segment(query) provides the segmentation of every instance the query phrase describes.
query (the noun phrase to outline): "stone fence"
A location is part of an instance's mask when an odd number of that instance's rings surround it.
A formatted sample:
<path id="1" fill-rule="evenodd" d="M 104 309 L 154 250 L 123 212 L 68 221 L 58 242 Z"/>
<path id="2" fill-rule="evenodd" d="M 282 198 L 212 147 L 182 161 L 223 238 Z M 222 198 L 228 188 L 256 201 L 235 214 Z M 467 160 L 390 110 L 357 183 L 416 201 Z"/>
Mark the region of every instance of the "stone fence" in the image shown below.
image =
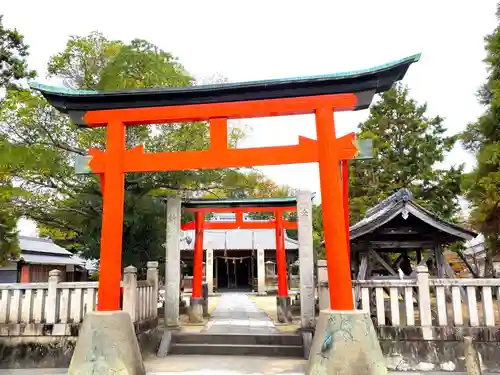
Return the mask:
<path id="1" fill-rule="evenodd" d="M 484 363 L 498 370 L 498 359 L 500 355 L 500 279 L 444 279 L 430 278 L 427 267 L 418 266 L 415 277 L 393 278 L 381 277 L 375 280 L 353 280 L 353 295 L 357 308 L 370 312 L 378 334 L 382 348 L 387 357 L 389 364 L 394 364 L 392 369 L 407 370 L 429 370 L 433 369 L 450 370 L 464 369 L 459 358 L 463 358 L 462 340 L 463 336 L 472 336 Z M 318 261 L 318 296 L 320 309 L 329 309 L 329 288 L 327 278 L 325 261 Z"/>
<path id="2" fill-rule="evenodd" d="M 80 326 L 86 313 L 96 310 L 98 282 L 60 282 L 60 270 L 51 270 L 48 283 L 0 284 L 0 368 L 20 368 L 37 367 L 63 368 L 68 366 L 79 331 Z M 147 280 L 137 280 L 137 271 L 134 266 L 125 267 L 122 283 L 122 309 L 130 314 L 134 325 L 141 350 L 146 353 L 156 350 L 159 344 L 157 307 L 158 303 L 158 262 L 147 262 Z"/>
<path id="3" fill-rule="evenodd" d="M 77 336 L 79 326 L 87 312 L 96 310 L 98 282 L 60 282 L 60 270 L 52 270 L 49 274 L 48 283 L 0 284 L 0 336 Z M 137 270 L 132 265 L 124 269 L 124 277 L 122 283 L 122 309 L 129 312 L 138 332 L 147 328 L 152 321 L 156 326 L 158 297 L 158 262 L 148 262 L 147 280 L 137 280 Z"/>
<path id="4" fill-rule="evenodd" d="M 375 317 L 378 326 L 418 326 L 428 327 L 432 326 L 445 327 L 453 326 L 458 327 L 491 327 L 500 326 L 500 279 L 438 279 L 429 277 L 427 267 L 419 266 L 415 278 L 391 279 L 359 280 L 353 281 L 353 294 L 358 308 L 369 312 Z M 322 279 L 323 272 L 318 269 L 318 293 L 320 309 L 329 308 L 329 290 L 327 280 Z"/>

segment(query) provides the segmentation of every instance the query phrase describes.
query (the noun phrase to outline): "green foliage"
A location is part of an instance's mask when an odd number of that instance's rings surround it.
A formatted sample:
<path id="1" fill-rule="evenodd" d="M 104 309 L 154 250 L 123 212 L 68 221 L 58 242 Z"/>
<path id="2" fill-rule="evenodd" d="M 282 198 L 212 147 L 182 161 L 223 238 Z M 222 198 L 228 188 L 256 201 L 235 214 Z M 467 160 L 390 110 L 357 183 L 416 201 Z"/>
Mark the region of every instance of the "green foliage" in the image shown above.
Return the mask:
<path id="1" fill-rule="evenodd" d="M 3 15 L 0 15 L 0 88 L 9 88 L 18 87 L 19 81 L 28 78 L 32 78 L 36 75 L 34 71 L 28 69 L 26 58 L 28 55 L 28 47 L 24 42 L 24 37 L 16 30 L 6 29 L 2 23 Z"/>
<path id="2" fill-rule="evenodd" d="M 22 182 L 21 187 L 28 192 L 17 204 L 22 213 L 39 224 L 40 234 L 49 236 L 62 246 L 87 258 L 99 258 L 102 206 L 102 197 L 98 177 L 93 175 L 76 176 L 73 169 L 75 156 L 85 154 L 89 147 L 105 148 L 105 129 L 78 129 L 67 117 L 57 112 L 37 93 L 21 90 L 10 90 L 0 109 L 0 135 L 14 145 L 36 151 L 40 163 L 16 170 L 14 175 Z M 141 271 L 148 260 L 164 260 L 165 214 L 161 198 L 176 193 L 184 197 L 207 195 L 220 197 L 259 194 L 266 197 L 278 188 L 259 173 L 244 174 L 236 170 L 207 170 L 126 174 L 123 243 L 123 265 L 133 264 Z M 172 55 L 143 40 L 133 40 L 130 44 L 106 39 L 101 33 L 94 32 L 84 37 L 71 37 L 63 51 L 53 56 L 48 64 L 49 75 L 64 79 L 65 84 L 77 89 L 115 90 L 128 88 L 190 85 L 194 80 Z M 209 145 L 209 127 L 203 122 L 143 127 L 131 127 L 127 129 L 127 148 L 143 143 L 146 151 L 177 151 L 206 149 Z M 235 147 L 243 134 L 239 128 L 232 128 L 229 133 L 229 147 Z"/>
<path id="3" fill-rule="evenodd" d="M 15 258 L 19 251 L 16 226 L 19 215 L 12 201 L 17 197 L 19 192 L 12 185 L 9 176 L 3 173 L 0 173 L 0 253 L 0 266 L 4 264 L 11 258 Z"/>
<path id="4" fill-rule="evenodd" d="M 325 248 L 321 245 L 324 238 L 324 234 L 322 213 L 322 209 L 321 205 L 313 205 L 312 219 L 313 233 L 313 244 L 317 258 L 318 259 L 326 259 Z"/>
<path id="5" fill-rule="evenodd" d="M 369 118 L 359 126 L 358 139 L 373 139 L 374 159 L 350 161 L 349 201 L 350 223 L 352 224 L 362 219 L 367 209 L 375 205 L 401 188 L 409 188 L 417 202 L 446 220 L 457 220 L 459 210 L 458 197 L 461 191 L 460 185 L 463 166 L 453 167 L 448 170 L 436 168 L 436 164 L 443 161 L 445 153 L 452 149 L 457 137 L 446 137 L 442 118 L 438 116 L 430 118 L 426 114 L 426 105 L 422 105 L 410 98 L 408 89 L 399 85 L 381 95 L 381 99 L 370 108 Z M 317 207 L 313 213 L 314 243 L 319 258 L 324 258 L 324 249 L 319 245 L 323 237 L 323 228 L 321 207 Z"/>
<path id="6" fill-rule="evenodd" d="M 32 156 L 26 148 L 13 146 L 7 137 L 0 131 L 0 266 L 11 258 L 15 258 L 19 251 L 17 236 L 17 222 L 21 214 L 16 204 L 20 197 L 25 194 L 24 190 L 14 186 L 12 175 L 17 169 L 22 168 L 33 162 Z M 24 43 L 23 36 L 16 30 L 5 29 L 2 22 L 2 15 L 0 15 L 0 95 L 2 95 L 1 91 L 18 88 L 24 79 L 35 77 L 35 72 L 28 69 L 26 61 L 28 54 L 28 46 Z M 0 97 L 0 107 L 3 101 Z M 0 122 L 0 130 L 3 126 Z"/>
<path id="7" fill-rule="evenodd" d="M 100 32 L 93 32 L 84 37 L 71 36 L 66 44 L 66 48 L 62 52 L 51 57 L 48 63 L 47 70 L 50 76 L 55 76 L 63 78 L 71 87 L 75 88 L 98 89 L 101 83 L 103 70 L 111 63 L 124 45 L 121 41 L 109 41 Z"/>
<path id="8" fill-rule="evenodd" d="M 487 106 L 487 110 L 476 122 L 468 124 L 465 132 L 461 133 L 461 139 L 466 149 L 476 155 L 476 166 L 471 173 L 465 176 L 463 183 L 467 199 L 471 202 L 472 208 L 470 221 L 485 237 L 485 243 L 487 251 L 486 264 L 486 275 L 493 275 L 493 264 L 492 260 L 495 255 L 500 254 L 500 24 L 493 32 L 485 38 L 485 47 L 487 54 L 485 61 L 487 65 L 489 74 L 487 81 L 478 92 L 479 102 Z M 497 8 L 497 17 L 500 22 L 500 4 Z"/>
<path id="9" fill-rule="evenodd" d="M 415 199 L 421 204 L 444 219 L 453 220 L 459 209 L 458 198 L 463 165 L 445 170 L 436 168 L 436 164 L 443 161 L 445 153 L 451 150 L 457 137 L 446 137 L 442 118 L 438 116 L 430 118 L 426 114 L 426 105 L 422 105 L 411 99 L 407 88 L 400 85 L 381 95 L 381 100 L 372 106 L 368 120 L 360 124 L 358 138 L 373 138 L 374 150 L 374 159 L 350 162 L 350 223 L 359 221 L 367 209 L 401 188 L 407 188 L 411 190 Z"/>

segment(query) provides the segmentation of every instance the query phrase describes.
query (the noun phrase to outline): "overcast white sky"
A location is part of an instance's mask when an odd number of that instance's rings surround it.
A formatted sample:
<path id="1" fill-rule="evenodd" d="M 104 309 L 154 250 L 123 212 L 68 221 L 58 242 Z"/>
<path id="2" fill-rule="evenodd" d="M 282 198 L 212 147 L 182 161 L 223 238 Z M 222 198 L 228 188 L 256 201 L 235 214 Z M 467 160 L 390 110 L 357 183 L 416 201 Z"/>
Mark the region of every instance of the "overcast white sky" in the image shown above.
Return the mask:
<path id="1" fill-rule="evenodd" d="M 97 29 L 110 38 L 128 41 L 134 38 L 145 38 L 177 56 L 191 74 L 201 78 L 219 74 L 233 81 L 241 81 L 332 73 L 367 68 L 421 52 L 422 60 L 411 66 L 404 80 L 417 100 L 428 103 L 429 112 L 444 117 L 450 133 L 457 133 L 484 110 L 476 103 L 475 90 L 486 78 L 483 37 L 495 28 L 496 0 L 471 1 L 433 0 L 317 0 L 299 1 L 269 0 L 237 1 L 211 0 L 143 1 L 90 0 L 75 2 L 56 0 L 33 1 L 29 4 L 3 0 L 0 5 L 6 27 L 16 27 L 23 33 L 30 48 L 30 65 L 43 77 L 49 57 L 62 50 L 70 35 L 85 35 Z M 252 129 L 242 145 L 246 147 L 297 144 L 298 134 L 315 138 L 314 120 L 310 115 L 245 121 Z M 277 183 L 319 192 L 319 178 L 316 164 L 267 167 L 261 169 Z M 336 115 L 336 127 L 339 135 L 354 131 L 358 123 L 366 119 L 368 110 L 354 113 L 342 113 Z M 470 165 L 474 159 L 457 147 L 447 158 L 446 164 L 466 162 Z M 34 226 L 23 223 L 21 229 L 24 234 L 33 234 Z"/>

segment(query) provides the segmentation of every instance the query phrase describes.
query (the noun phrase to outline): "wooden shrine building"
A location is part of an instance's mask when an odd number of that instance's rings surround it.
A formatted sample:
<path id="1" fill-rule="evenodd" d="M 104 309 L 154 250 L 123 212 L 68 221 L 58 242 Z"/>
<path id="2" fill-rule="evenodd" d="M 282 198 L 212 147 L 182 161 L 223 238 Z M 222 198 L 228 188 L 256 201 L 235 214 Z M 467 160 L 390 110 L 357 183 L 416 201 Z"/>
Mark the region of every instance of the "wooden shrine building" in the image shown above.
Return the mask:
<path id="1" fill-rule="evenodd" d="M 411 192 L 407 189 L 401 189 L 367 211 L 366 216 L 360 221 L 350 227 L 351 253 L 351 268 L 354 276 L 357 280 L 388 278 L 413 277 L 416 272 L 416 265 L 427 265 L 431 274 L 437 277 L 454 277 L 454 273 L 450 266 L 443 256 L 443 250 L 453 243 L 460 241 L 467 241 L 477 236 L 476 232 L 443 220 L 424 208 L 413 200 Z"/>

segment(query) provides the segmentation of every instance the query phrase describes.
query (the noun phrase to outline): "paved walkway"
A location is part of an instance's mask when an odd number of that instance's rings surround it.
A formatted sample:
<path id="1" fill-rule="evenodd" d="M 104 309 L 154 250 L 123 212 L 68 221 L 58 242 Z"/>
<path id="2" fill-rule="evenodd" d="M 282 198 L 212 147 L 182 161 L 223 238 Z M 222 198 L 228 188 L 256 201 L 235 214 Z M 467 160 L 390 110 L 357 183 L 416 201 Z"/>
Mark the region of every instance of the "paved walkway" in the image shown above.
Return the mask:
<path id="1" fill-rule="evenodd" d="M 171 356 L 168 361 L 146 361 L 145 366 L 147 371 L 147 375 L 304 375 L 305 365 L 296 360 L 280 359 L 282 360 L 259 357 L 213 356 Z M 67 369 L 36 369 L 28 369 L 14 370 L 0 369 L 0 374 L 5 375 L 63 375 L 67 374 Z M 388 374 L 393 375 L 467 375 L 466 373 L 460 372 L 395 372 L 389 371 Z M 494 375 L 494 373 L 487 373 L 484 375 Z"/>
<path id="2" fill-rule="evenodd" d="M 246 294 L 242 293 L 224 293 L 221 297 L 219 302 L 210 319 L 203 331 L 209 333 L 240 333 L 267 334 L 278 333 L 278 331 L 269 317 L 259 308 L 254 304 Z"/>

